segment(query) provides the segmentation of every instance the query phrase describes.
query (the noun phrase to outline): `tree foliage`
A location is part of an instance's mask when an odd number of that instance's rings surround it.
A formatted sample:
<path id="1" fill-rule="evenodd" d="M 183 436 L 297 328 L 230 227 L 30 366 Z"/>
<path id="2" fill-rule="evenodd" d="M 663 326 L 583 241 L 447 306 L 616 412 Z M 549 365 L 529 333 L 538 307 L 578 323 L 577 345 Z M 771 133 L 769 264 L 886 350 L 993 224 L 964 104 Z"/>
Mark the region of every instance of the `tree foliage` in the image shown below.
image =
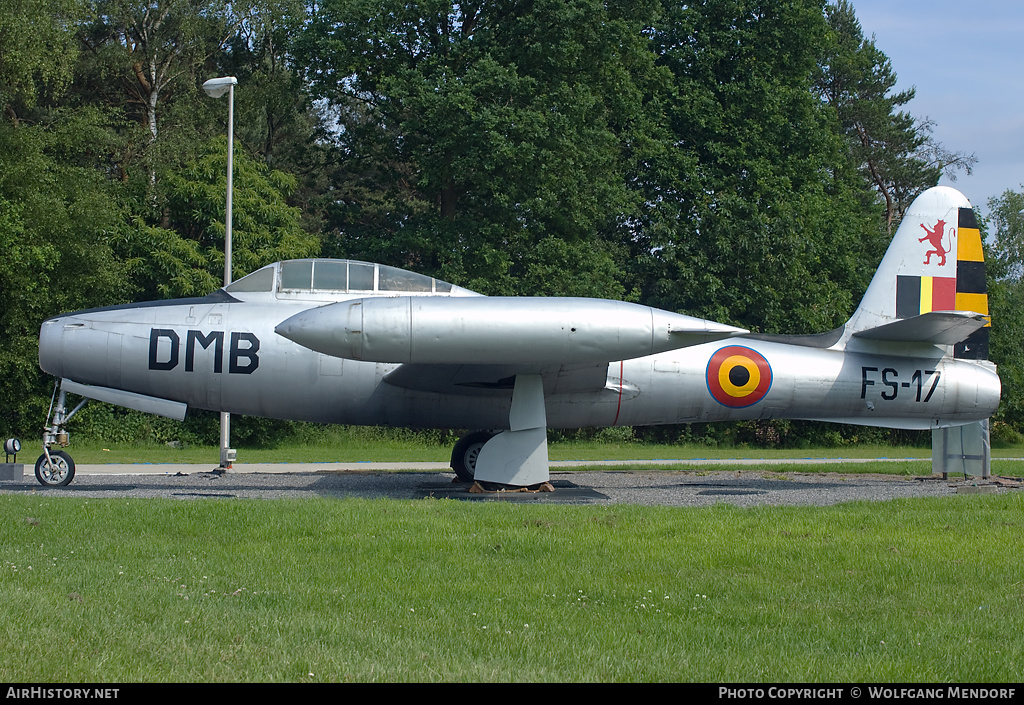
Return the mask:
<path id="1" fill-rule="evenodd" d="M 1024 432 L 1024 360 L 1020 359 L 1024 345 L 1024 256 L 1024 193 L 1007 189 L 1001 196 L 989 198 L 989 225 L 994 228 L 987 253 L 987 271 L 989 279 L 989 304 L 993 315 L 990 349 L 990 357 L 998 366 L 1003 389 L 1001 406 L 994 420 L 1008 424 L 1019 433 Z"/>
<path id="2" fill-rule="evenodd" d="M 972 155 L 950 152 L 934 141 L 931 134 L 933 123 L 927 119 L 916 119 L 901 108 L 915 97 L 915 88 L 893 93 L 898 79 L 889 59 L 876 45 L 874 38 L 866 39 L 850 0 L 837 0 L 837 4 L 827 6 L 825 12 L 832 38 L 820 58 L 816 86 L 821 97 L 836 110 L 853 158 L 865 180 L 872 185 L 885 207 L 887 233 L 892 231 L 916 196 L 928 188 L 936 185 L 943 174 L 954 180 L 961 169 L 969 175 L 977 159 Z"/>
<path id="3" fill-rule="evenodd" d="M 81 20 L 82 8 L 80 0 L 8 0 L 0 14 L 0 101 L 7 118 L 17 122 L 21 110 L 32 107 L 41 93 L 49 91 L 58 93 L 70 82 L 78 48 L 69 26 Z"/>
<path id="4" fill-rule="evenodd" d="M 555 293 L 583 289 L 594 295 L 622 295 L 624 286 L 600 274 L 614 268 L 614 244 L 625 235 L 624 222 L 639 205 L 625 178 L 635 144 L 647 140 L 646 98 L 657 71 L 641 32 L 654 9 L 650 3 L 544 0 L 533 2 L 415 2 L 331 0 L 320 5 L 300 45 L 300 57 L 315 92 L 331 106 L 343 167 L 334 178 L 335 202 L 329 213 L 329 250 L 413 267 L 491 293 L 522 293 L 525 279 L 541 285 L 531 293 Z M 561 248 L 539 245 L 554 238 L 575 251 L 575 282 L 543 276 L 544 254 Z"/>
<path id="5" fill-rule="evenodd" d="M 46 384 L 34 359 L 39 323 L 57 312 L 140 299 L 205 294 L 219 286 L 223 269 L 226 104 L 203 96 L 200 85 L 211 76 L 236 75 L 234 276 L 278 259 L 316 255 L 347 256 L 407 267 L 486 293 L 597 296 L 628 299 L 772 332 L 811 332 L 837 325 L 850 313 L 887 245 L 888 231 L 913 197 L 943 174 L 970 168 L 974 158 L 947 151 L 931 139 L 930 122 L 903 112 L 912 91 L 897 92 L 889 58 L 863 32 L 847 0 L 704 0 L 692 4 L 658 0 L 324 0 L 314 4 L 294 0 L 14 0 L 0 17 L 0 242 L 14 266 L 0 277 L 0 389 L 10 433 L 36 427 Z M 1012 306 L 1018 291 L 1008 273 L 992 291 Z"/>
<path id="6" fill-rule="evenodd" d="M 672 73 L 671 91 L 664 101 L 670 140 L 639 176 L 650 208 L 634 253 L 645 274 L 645 297 L 656 305 L 775 332 L 818 330 L 836 325 L 850 312 L 854 296 L 866 286 L 865 272 L 874 264 L 873 220 L 870 206 L 863 197 L 864 184 L 855 178 L 835 128 L 835 114 L 812 93 L 811 81 L 815 63 L 827 45 L 828 33 L 820 6 L 809 2 L 762 2 L 758 0 L 710 0 L 701 4 L 671 5 L 655 28 L 653 39 L 660 63 Z"/>
<path id="7" fill-rule="evenodd" d="M 0 122 L 0 154 L 4 154 L 0 178 L 0 247 L 5 254 L 6 265 L 0 277 L 0 370 L 0 417 L 14 428 L 21 428 L 31 413 L 39 413 L 39 403 L 31 404 L 31 399 L 39 399 L 45 385 L 38 370 L 36 353 L 40 321 L 62 312 L 126 300 L 125 267 L 113 256 L 112 245 L 121 234 L 124 224 L 109 181 L 93 168 L 76 163 L 88 160 L 89 139 L 102 140 L 103 128 L 95 123 L 96 113 L 81 112 L 73 114 L 59 113 L 45 124 L 31 125 Z"/>
<path id="8" fill-rule="evenodd" d="M 128 258 L 147 298 L 162 298 L 203 295 L 223 284 L 226 219 L 226 188 L 227 158 L 226 139 L 216 138 L 208 142 L 196 158 L 168 177 L 166 187 L 168 217 L 164 227 L 139 225 L 134 234 L 137 239 L 128 241 Z M 315 256 L 320 248 L 318 239 L 301 228 L 299 210 L 286 202 L 287 197 L 295 187 L 295 177 L 268 167 L 242 150 L 235 150 L 232 243 L 232 279 L 238 278 L 274 261 Z"/>

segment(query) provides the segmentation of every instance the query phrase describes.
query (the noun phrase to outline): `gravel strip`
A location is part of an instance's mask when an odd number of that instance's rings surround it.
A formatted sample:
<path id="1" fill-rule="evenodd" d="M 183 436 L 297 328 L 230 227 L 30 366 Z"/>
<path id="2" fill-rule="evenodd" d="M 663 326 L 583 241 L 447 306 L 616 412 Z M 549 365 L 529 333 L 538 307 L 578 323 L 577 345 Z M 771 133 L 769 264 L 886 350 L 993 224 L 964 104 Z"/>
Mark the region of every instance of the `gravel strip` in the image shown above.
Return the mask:
<path id="1" fill-rule="evenodd" d="M 510 492 L 471 494 L 466 484 L 454 483 L 451 472 L 384 472 L 362 471 L 287 473 L 232 473 L 221 475 L 210 472 L 163 474 L 80 475 L 66 488 L 45 488 L 31 480 L 0 482 L 0 494 L 10 493 L 68 497 L 206 499 L 272 499 L 322 497 L 333 498 L 354 497 L 367 498 L 420 499 L 429 497 L 476 501 L 536 502 L 562 504 L 627 504 L 696 507 L 725 503 L 743 507 L 766 505 L 828 505 L 859 500 L 878 501 L 908 497 L 949 496 L 968 491 L 1015 492 L 1021 488 L 1021 481 L 995 477 L 990 480 L 942 479 L 939 475 L 916 478 L 899 476 L 828 473 L 775 473 L 768 471 L 729 471 L 666 472 L 650 471 L 553 471 L 550 479 L 556 491 L 541 493 Z"/>

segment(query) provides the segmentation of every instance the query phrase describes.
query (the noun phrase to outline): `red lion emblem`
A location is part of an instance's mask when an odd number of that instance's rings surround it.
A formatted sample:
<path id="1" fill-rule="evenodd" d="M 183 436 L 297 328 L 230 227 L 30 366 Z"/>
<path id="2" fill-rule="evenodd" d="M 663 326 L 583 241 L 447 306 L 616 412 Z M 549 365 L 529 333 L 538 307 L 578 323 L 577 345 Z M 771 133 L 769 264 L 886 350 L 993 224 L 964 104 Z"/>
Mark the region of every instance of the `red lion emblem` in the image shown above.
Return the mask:
<path id="1" fill-rule="evenodd" d="M 923 223 L 919 226 L 926 231 L 926 236 L 919 239 L 919 242 L 928 241 L 933 249 L 927 252 L 924 264 L 929 264 L 932 254 L 937 255 L 939 259 L 938 266 L 943 266 L 946 262 L 946 254 L 951 250 L 951 243 L 947 241 L 947 247 L 943 248 L 945 221 L 939 219 L 931 231 Z"/>

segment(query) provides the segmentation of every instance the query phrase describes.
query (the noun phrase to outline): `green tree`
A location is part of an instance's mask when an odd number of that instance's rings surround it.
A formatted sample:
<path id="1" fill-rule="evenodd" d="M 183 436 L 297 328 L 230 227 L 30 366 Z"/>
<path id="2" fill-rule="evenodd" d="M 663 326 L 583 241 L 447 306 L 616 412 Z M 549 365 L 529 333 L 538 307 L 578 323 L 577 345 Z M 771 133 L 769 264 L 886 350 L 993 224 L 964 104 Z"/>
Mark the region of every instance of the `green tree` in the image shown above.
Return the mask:
<path id="1" fill-rule="evenodd" d="M 210 72 L 238 77 L 239 85 L 235 92 L 235 137 L 249 153 L 260 158 L 271 168 L 295 176 L 297 183 L 289 198 L 290 203 L 301 208 L 305 228 L 311 232 L 320 232 L 323 203 L 329 202 L 331 196 L 325 193 L 331 172 L 336 169 L 333 148 L 325 137 L 328 133 L 323 111 L 318 110 L 293 64 L 292 52 L 307 18 L 307 6 L 300 0 L 253 0 L 248 11 Z M 224 111 L 215 120 L 223 134 Z"/>
<path id="2" fill-rule="evenodd" d="M 113 255 L 112 245 L 123 233 L 122 209 L 108 179 L 94 168 L 76 163 L 89 161 L 82 152 L 96 149 L 106 135 L 95 112 L 84 111 L 72 114 L 59 113 L 46 123 L 35 125 L 0 120 L 0 243 L 7 265 L 0 277 L 0 354 L 0 422 L 15 434 L 37 429 L 46 411 L 40 400 L 48 396 L 37 362 L 38 329 L 43 320 L 58 313 L 126 300 L 125 270 Z"/>
<path id="3" fill-rule="evenodd" d="M 230 5 L 212 0 L 92 0 L 91 21 L 82 25 L 80 35 L 85 51 L 90 56 L 90 89 L 108 97 L 109 102 L 129 106 L 137 121 L 147 129 L 151 143 L 159 136 L 161 103 L 175 93 L 193 97 L 197 69 L 215 52 L 225 44 L 234 28 Z"/>
<path id="4" fill-rule="evenodd" d="M 838 325 L 850 311 L 876 261 L 873 249 L 876 229 L 867 192 L 846 157 L 833 112 L 814 95 L 811 84 L 815 66 L 829 39 L 821 4 L 812 0 L 710 0 L 696 4 L 668 4 L 652 36 L 655 54 L 672 75 L 672 93 L 665 101 L 670 138 L 637 179 L 644 185 L 649 210 L 634 249 L 635 275 L 643 281 L 645 300 L 655 305 L 772 332 L 812 332 Z"/>
<path id="5" fill-rule="evenodd" d="M 223 114 L 223 108 L 204 96 L 198 85 L 215 74 L 228 42 L 249 10 L 249 3 L 224 3 L 217 0 L 88 0 L 88 16 L 77 24 L 80 52 L 75 81 L 68 97 L 71 104 L 102 108 L 122 141 L 114 155 L 112 176 L 123 181 L 126 194 L 138 204 L 131 210 L 149 224 L 162 224 L 164 205 L 162 179 L 192 158 L 197 148 L 220 128 L 215 115 Z"/>
<path id="6" fill-rule="evenodd" d="M 305 4 L 300 0 L 260 0 L 251 4 L 248 11 L 228 40 L 223 55 L 218 57 L 218 71 L 238 77 L 240 87 L 236 94 L 236 138 L 243 142 L 251 154 L 258 155 L 272 167 L 281 169 L 281 164 L 293 164 L 302 157 L 299 153 L 306 149 L 319 126 L 319 117 L 312 108 L 309 96 L 297 72 L 293 69 L 290 55 L 307 13 Z"/>
<path id="7" fill-rule="evenodd" d="M 490 293 L 524 293 L 524 279 L 540 285 L 540 294 L 585 289 L 591 294 L 622 295 L 623 285 L 600 274 L 614 268 L 616 243 L 629 235 L 625 222 L 641 205 L 624 177 L 636 146 L 645 142 L 647 85 L 657 73 L 641 32 L 654 10 L 650 3 L 547 0 L 532 2 L 417 2 L 330 0 L 318 6 L 297 52 L 316 95 L 329 103 L 343 165 L 332 185 L 328 251 L 409 266 Z M 575 251 L 573 271 L 541 274 L 553 264 L 543 253 L 559 256 L 560 247 L 537 247 L 552 237 Z"/>
<path id="8" fill-rule="evenodd" d="M 197 157 L 167 179 L 167 227 L 151 226 L 137 219 L 119 253 L 129 267 L 130 275 L 140 289 L 138 296 L 149 299 L 204 295 L 218 288 L 223 281 L 226 192 L 226 139 L 220 138 L 209 141 Z M 284 173 L 273 170 L 241 149 L 236 149 L 234 162 L 232 278 L 238 278 L 274 261 L 315 256 L 321 248 L 318 239 L 302 230 L 299 209 L 288 205 L 287 196 L 295 186 L 295 179 Z"/>
<path id="9" fill-rule="evenodd" d="M 246 37 L 273 35 L 273 22 L 289 5 L 267 0 L 230 4 L 207 0 L 92 0 L 90 20 L 80 23 L 81 57 L 74 95 L 76 106 L 98 106 L 107 113 L 111 129 L 119 141 L 107 172 L 118 182 L 125 207 L 126 235 L 118 241 L 117 256 L 124 262 L 138 298 L 203 295 L 218 287 L 222 279 L 226 175 L 225 102 L 208 99 L 199 87 L 204 79 L 250 65 L 254 50 Z M 297 211 L 286 202 L 295 190 L 294 179 L 283 172 L 262 166 L 236 145 L 234 209 L 234 269 L 237 276 L 275 259 L 318 253 L 318 244 L 297 227 Z M 252 135 L 251 118 L 262 114 L 255 106 L 261 96 L 269 107 L 273 94 L 254 79 L 236 91 L 236 103 L 245 108 L 235 117 L 240 136 Z M 275 142 L 272 137 L 256 143 L 253 154 Z M 292 104 L 300 103 L 292 80 Z M 248 68 L 243 81 L 260 72 Z M 286 101 L 278 96 L 276 106 Z"/>
<path id="10" fill-rule="evenodd" d="M 125 300 L 124 269 L 113 255 L 111 245 L 121 234 L 123 212 L 115 190 L 101 168 L 111 144 L 103 113 L 90 109 L 73 110 L 61 107 L 78 54 L 73 30 L 81 15 L 80 3 L 72 1 L 43 2 L 16 0 L 0 14 L 0 99 L 5 113 L 0 118 L 0 245 L 8 264 L 0 276 L 0 423 L 10 434 L 25 434 L 39 428 L 49 396 L 37 362 L 37 339 L 41 321 L 60 312 Z"/>
<path id="11" fill-rule="evenodd" d="M 81 0 L 8 0 L 0 14 L 0 104 L 7 118 L 15 121 L 19 120 L 19 111 L 33 106 L 41 91 L 58 93 L 70 82 L 77 46 L 69 27 L 80 18 Z"/>
<path id="12" fill-rule="evenodd" d="M 1002 403 L 993 420 L 1007 424 L 1020 433 L 1024 433 L 1024 364 L 1021 354 L 1024 349 L 1024 246 L 1024 217 L 1020 214 L 1024 206 L 1024 193 L 1008 190 L 1000 196 L 988 199 L 989 223 L 995 228 L 987 254 L 987 266 L 990 310 L 992 314 L 992 328 L 990 344 L 990 359 L 998 365 L 1002 386 Z"/>
<path id="13" fill-rule="evenodd" d="M 934 140 L 931 134 L 933 123 L 929 120 L 918 120 L 901 108 L 914 98 L 915 88 L 895 92 L 897 77 L 890 60 L 876 45 L 874 38 L 866 39 L 850 0 L 839 0 L 825 8 L 831 39 L 820 60 L 820 69 L 816 79 L 817 90 L 823 99 L 836 110 L 852 156 L 866 181 L 872 185 L 885 206 L 887 231 L 891 232 L 916 196 L 938 183 L 942 174 L 953 180 L 962 169 L 969 175 L 977 159 L 972 155 L 950 152 Z"/>

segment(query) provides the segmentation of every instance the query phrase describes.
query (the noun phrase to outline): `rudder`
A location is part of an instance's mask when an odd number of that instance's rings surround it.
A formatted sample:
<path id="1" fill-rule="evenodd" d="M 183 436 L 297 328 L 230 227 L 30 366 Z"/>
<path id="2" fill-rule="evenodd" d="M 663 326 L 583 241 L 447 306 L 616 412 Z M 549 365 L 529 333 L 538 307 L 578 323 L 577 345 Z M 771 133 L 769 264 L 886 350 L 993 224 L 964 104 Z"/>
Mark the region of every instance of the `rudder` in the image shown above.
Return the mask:
<path id="1" fill-rule="evenodd" d="M 980 230 L 973 208 L 959 208 L 959 232 L 957 248 L 956 292 L 955 303 L 956 310 L 973 311 L 989 316 L 986 275 Z M 983 360 L 988 358 L 990 329 L 990 323 L 986 326 L 976 331 L 965 340 L 954 345 L 954 357 L 964 359 L 974 359 Z"/>

